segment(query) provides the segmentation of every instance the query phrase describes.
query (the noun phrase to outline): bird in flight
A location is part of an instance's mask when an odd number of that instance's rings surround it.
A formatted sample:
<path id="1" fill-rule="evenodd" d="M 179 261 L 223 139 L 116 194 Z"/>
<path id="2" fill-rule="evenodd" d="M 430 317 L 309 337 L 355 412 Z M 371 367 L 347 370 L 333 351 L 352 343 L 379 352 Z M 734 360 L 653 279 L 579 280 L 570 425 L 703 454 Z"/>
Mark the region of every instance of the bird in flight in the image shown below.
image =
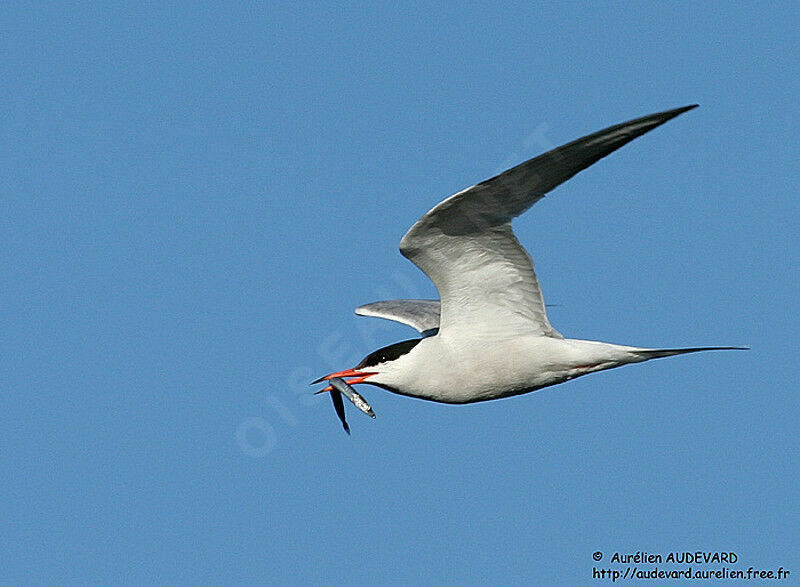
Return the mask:
<path id="1" fill-rule="evenodd" d="M 747 347 L 705 347 L 654 349 L 566 338 L 551 326 L 532 260 L 513 233 L 510 223 L 553 189 L 623 145 L 698 105 L 691 105 L 623 122 L 566 144 L 446 198 L 418 220 L 401 239 L 399 251 L 425 273 L 435 284 L 441 300 L 396 300 L 375 302 L 356 308 L 356 314 L 387 319 L 406 324 L 421 332 L 421 337 L 393 344 L 370 353 L 355 367 L 327 375 L 312 383 L 326 381 L 331 384 L 317 393 L 330 392 L 336 412 L 349 435 L 342 394 L 364 413 L 376 417 L 367 401 L 351 387 L 365 382 L 395 393 L 438 402 L 460 404 L 490 400 L 527 393 L 591 373 L 651 359 L 710 350 L 733 350 Z"/>

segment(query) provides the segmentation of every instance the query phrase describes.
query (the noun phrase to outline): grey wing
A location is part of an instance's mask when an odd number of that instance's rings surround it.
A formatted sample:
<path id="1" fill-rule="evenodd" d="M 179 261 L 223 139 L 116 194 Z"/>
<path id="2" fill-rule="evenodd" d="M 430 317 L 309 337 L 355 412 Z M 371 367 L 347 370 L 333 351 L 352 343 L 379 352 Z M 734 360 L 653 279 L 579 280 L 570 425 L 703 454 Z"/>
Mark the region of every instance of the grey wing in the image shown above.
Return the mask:
<path id="1" fill-rule="evenodd" d="M 440 300 L 433 300 L 398 299 L 398 300 L 379 301 L 357 307 L 355 313 L 362 316 L 378 317 L 402 323 L 414 328 L 425 336 L 433 335 L 438 331 L 440 316 Z"/>
<path id="2" fill-rule="evenodd" d="M 542 294 L 530 257 L 514 236 L 510 222 L 542 198 L 548 192 L 581 171 L 629 142 L 695 106 L 693 105 L 643 117 L 613 126 L 564 145 L 453 195 L 438 204 L 411 227 L 400 243 L 400 252 L 428 275 L 437 287 L 441 300 L 440 328 L 445 331 L 467 328 L 473 333 L 479 331 L 512 334 L 524 332 L 556 337 L 562 336 L 549 324 Z"/>

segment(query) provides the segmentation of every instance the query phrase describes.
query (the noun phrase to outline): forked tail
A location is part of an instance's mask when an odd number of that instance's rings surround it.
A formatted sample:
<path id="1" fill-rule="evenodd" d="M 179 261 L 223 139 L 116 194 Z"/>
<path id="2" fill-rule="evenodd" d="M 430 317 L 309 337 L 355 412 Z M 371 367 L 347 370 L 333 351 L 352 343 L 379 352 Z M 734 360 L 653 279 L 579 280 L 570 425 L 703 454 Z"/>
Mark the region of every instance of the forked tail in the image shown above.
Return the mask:
<path id="1" fill-rule="evenodd" d="M 749 350 L 749 347 L 733 346 L 721 346 L 717 347 L 696 347 L 688 348 L 666 349 L 646 349 L 633 351 L 633 353 L 641 357 L 645 360 L 673 356 L 677 355 L 704 351 L 727 350 Z"/>

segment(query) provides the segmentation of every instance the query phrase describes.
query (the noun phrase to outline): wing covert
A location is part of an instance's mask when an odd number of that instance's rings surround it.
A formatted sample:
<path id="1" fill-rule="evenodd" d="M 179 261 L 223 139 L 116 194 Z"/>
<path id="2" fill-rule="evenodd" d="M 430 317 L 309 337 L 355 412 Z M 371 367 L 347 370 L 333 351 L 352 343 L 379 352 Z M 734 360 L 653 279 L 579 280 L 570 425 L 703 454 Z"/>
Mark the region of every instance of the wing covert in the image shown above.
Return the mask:
<path id="1" fill-rule="evenodd" d="M 438 332 L 440 315 L 440 300 L 423 300 L 399 299 L 369 303 L 356 308 L 355 313 L 359 315 L 383 318 L 405 324 L 419 331 L 424 336 L 429 336 Z"/>
<path id="2" fill-rule="evenodd" d="M 432 279 L 439 292 L 441 300 L 440 332 L 467 328 L 474 333 L 483 331 L 512 333 L 523 332 L 562 337 L 549 323 L 541 290 L 530 257 L 514 236 L 510 222 L 542 198 L 545 194 L 587 167 L 638 137 L 697 105 L 692 105 L 643 117 L 613 126 L 563 145 L 451 196 L 438 204 L 415 223 L 401 240 L 400 251 Z"/>

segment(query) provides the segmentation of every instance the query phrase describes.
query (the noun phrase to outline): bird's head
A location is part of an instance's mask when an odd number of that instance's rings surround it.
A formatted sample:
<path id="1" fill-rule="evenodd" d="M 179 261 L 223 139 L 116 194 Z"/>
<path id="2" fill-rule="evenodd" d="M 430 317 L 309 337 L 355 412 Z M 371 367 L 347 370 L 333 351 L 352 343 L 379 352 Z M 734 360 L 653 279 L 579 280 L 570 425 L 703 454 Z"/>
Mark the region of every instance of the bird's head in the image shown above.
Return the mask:
<path id="1" fill-rule="evenodd" d="M 412 339 L 393 344 L 370 353 L 354 368 L 336 372 L 329 374 L 314 381 L 311 385 L 335 378 L 343 378 L 350 385 L 362 383 L 369 383 L 381 386 L 388 386 L 391 382 L 391 374 L 396 368 L 396 360 L 411 351 L 422 339 Z M 331 391 L 330 386 L 320 391 Z"/>

